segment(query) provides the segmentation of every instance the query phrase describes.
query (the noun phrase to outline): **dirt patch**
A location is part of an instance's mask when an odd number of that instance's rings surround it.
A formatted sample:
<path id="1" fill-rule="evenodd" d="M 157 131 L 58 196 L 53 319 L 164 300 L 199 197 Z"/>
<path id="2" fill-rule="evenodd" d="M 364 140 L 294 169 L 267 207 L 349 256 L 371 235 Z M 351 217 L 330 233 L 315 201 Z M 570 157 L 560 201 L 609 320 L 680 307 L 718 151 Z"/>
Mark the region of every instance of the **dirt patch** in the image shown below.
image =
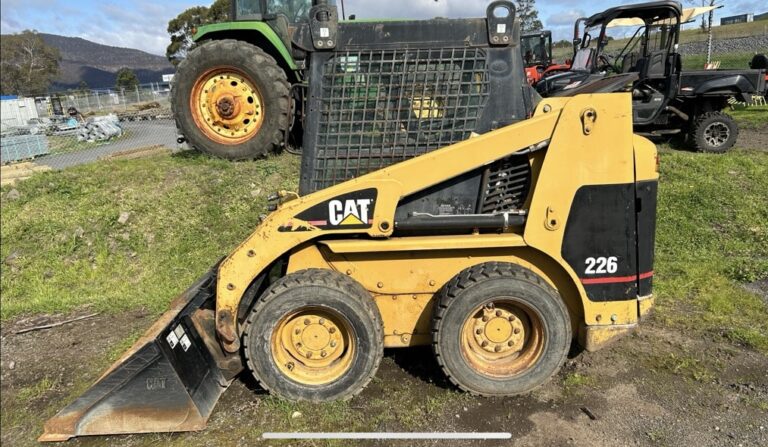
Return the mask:
<path id="1" fill-rule="evenodd" d="M 737 147 L 755 150 L 768 152 L 768 126 L 756 127 L 748 127 L 742 126 L 739 130 L 739 135 L 736 144 Z"/>
<path id="2" fill-rule="evenodd" d="M 451 387 L 435 363 L 429 348 L 388 351 L 375 379 L 361 394 L 349 402 L 326 404 L 288 403 L 266 395 L 248 376 L 234 382 L 221 399 L 205 431 L 191 434 L 156 434 L 84 438 L 70 441 L 68 445 L 142 446 L 147 445 L 328 445 L 324 442 L 266 442 L 259 438 L 264 431 L 452 431 L 511 432 L 514 444 L 535 446 L 656 445 L 735 446 L 768 445 L 768 359 L 765 355 L 715 339 L 692 338 L 682 332 L 670 331 L 651 321 L 644 324 L 640 330 L 612 347 L 597 353 L 574 353 L 559 374 L 544 386 L 525 396 L 489 399 L 472 397 Z M 24 322 L 14 321 L 2 326 L 2 445 L 33 446 L 45 420 L 82 392 L 127 345 L 125 337 L 134 337 L 152 323 L 153 317 L 139 311 L 117 316 L 101 316 L 44 331 L 13 335 L 11 330 Z M 430 441 L 404 441 L 396 445 L 509 445 L 509 441 L 479 441 L 468 444 Z"/>

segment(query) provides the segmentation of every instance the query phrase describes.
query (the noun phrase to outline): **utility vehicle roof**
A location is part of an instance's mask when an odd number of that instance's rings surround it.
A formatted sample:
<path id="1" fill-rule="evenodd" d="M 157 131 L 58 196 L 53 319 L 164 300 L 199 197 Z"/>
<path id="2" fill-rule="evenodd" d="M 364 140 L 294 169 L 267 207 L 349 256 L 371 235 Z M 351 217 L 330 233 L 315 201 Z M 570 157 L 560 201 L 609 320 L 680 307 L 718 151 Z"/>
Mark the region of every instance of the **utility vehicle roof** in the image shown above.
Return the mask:
<path id="1" fill-rule="evenodd" d="M 596 14 L 586 19 L 585 27 L 591 27 L 603 23 L 608 23 L 615 19 L 628 18 L 640 18 L 646 21 L 650 21 L 654 22 L 661 19 L 680 17 L 682 10 L 681 4 L 675 1 L 657 1 L 651 2 L 626 5 L 611 8 Z"/>

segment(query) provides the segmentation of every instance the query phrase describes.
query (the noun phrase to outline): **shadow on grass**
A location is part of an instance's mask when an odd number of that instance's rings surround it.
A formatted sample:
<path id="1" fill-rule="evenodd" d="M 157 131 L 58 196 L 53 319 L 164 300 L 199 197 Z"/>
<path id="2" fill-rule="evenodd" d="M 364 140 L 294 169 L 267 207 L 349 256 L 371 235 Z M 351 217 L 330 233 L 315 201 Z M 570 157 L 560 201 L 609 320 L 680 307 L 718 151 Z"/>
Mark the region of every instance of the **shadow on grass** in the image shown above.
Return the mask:
<path id="1" fill-rule="evenodd" d="M 214 157 L 202 152 L 195 149 L 183 149 L 172 153 L 171 157 L 174 158 L 188 160 L 198 160 L 213 159 Z"/>

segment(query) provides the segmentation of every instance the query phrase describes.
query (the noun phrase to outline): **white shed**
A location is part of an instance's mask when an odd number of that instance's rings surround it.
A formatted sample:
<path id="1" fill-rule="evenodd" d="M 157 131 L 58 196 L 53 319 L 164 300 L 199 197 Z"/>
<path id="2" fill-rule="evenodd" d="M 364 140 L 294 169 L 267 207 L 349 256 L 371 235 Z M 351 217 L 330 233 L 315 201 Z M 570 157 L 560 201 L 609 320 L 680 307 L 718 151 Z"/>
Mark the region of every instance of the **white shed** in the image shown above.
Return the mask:
<path id="1" fill-rule="evenodd" d="M 4 131 L 6 128 L 26 125 L 28 120 L 39 117 L 34 98 L 18 98 L 16 99 L 4 99 L 0 100 L 0 126 Z"/>

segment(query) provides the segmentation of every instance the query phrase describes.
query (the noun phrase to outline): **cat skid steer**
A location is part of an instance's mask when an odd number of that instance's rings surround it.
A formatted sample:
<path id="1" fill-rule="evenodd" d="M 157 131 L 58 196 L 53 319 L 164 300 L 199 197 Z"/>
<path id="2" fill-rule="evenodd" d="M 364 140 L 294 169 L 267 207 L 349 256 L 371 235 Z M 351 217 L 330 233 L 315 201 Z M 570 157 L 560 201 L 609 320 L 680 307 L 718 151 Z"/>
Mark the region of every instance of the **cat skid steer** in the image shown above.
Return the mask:
<path id="1" fill-rule="evenodd" d="M 524 393 L 548 380 L 562 365 L 574 337 L 588 350 L 595 350 L 635 327 L 650 308 L 657 180 L 657 156 L 654 144 L 632 133 L 631 99 L 627 92 L 544 99 L 531 118 L 301 197 L 283 193 L 275 210 L 227 257 L 175 301 L 168 312 L 84 394 L 46 423 L 43 442 L 85 435 L 203 429 L 219 397 L 237 374 L 252 374 L 265 389 L 286 399 L 319 401 L 350 398 L 363 389 L 375 374 L 385 348 L 432 344 L 439 365 L 455 385 L 473 394 L 493 396 Z M 451 215 L 402 211 L 442 188 L 480 172 L 483 181 L 474 192 L 479 204 L 488 204 L 488 195 L 503 201 L 510 191 L 504 167 L 518 166 L 521 159 L 530 167 L 530 184 L 519 209 Z"/>
<path id="2" fill-rule="evenodd" d="M 525 393 L 548 380 L 562 366 L 574 338 L 587 350 L 596 350 L 632 330 L 651 307 L 658 160 L 654 144 L 633 134 L 630 93 L 607 93 L 628 80 L 609 78 L 571 91 L 571 97 L 538 99 L 526 81 L 513 4 L 500 0 L 489 5 L 487 18 L 342 23 L 322 22 L 337 37 L 308 61 L 309 80 L 303 102 L 303 140 L 299 194 L 282 192 L 273 196 L 272 211 L 239 246 L 171 304 L 171 308 L 91 388 L 47 422 L 40 441 L 59 441 L 83 435 L 202 430 L 220 396 L 238 375 L 251 375 L 270 393 L 289 400 L 323 401 L 352 398 L 374 377 L 385 349 L 432 345 L 437 364 L 456 386 L 474 395 L 497 396 Z M 325 3 L 310 17 L 334 17 Z"/>

